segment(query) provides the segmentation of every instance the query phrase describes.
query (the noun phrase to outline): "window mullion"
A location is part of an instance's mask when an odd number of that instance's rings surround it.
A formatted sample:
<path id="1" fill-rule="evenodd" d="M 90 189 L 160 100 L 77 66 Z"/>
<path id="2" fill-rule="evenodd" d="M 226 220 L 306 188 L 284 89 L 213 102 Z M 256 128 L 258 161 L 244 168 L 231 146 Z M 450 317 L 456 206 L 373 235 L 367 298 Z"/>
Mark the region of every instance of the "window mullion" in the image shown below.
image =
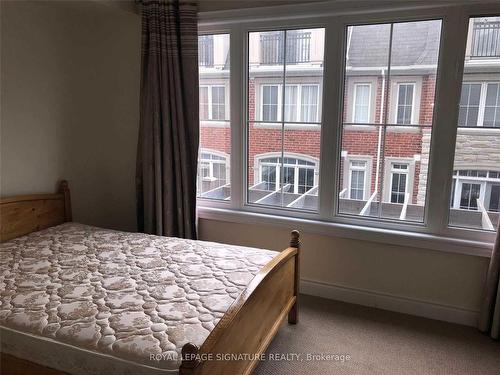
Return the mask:
<path id="1" fill-rule="evenodd" d="M 329 105 L 323 106 L 323 116 L 321 128 L 320 166 L 319 185 L 319 214 L 322 219 L 329 219 L 336 213 L 338 200 L 339 189 L 338 185 L 339 177 L 341 138 L 341 131 L 340 126 L 341 122 L 343 90 L 343 54 L 339 51 L 344 51 L 345 45 L 345 31 L 344 26 L 340 18 L 332 18 L 326 26 L 325 31 L 324 76 L 323 103 L 329 103 Z"/>
<path id="2" fill-rule="evenodd" d="M 438 68 L 438 80 L 436 84 L 436 95 L 429 165 L 429 174 L 427 190 L 427 203 L 426 218 L 429 231 L 436 233 L 442 232 L 448 226 L 449 210 L 449 204 L 452 185 L 453 166 L 457 131 L 458 114 L 468 27 L 468 18 L 457 8 L 452 8 L 443 19 L 440 61 Z"/>
<path id="3" fill-rule="evenodd" d="M 239 208 L 243 207 L 245 199 L 246 174 L 247 169 L 245 168 L 246 160 L 246 117 L 244 109 L 246 105 L 244 92 L 246 91 L 244 86 L 246 72 L 245 69 L 245 55 L 246 41 L 245 34 L 239 26 L 233 25 L 230 31 L 230 60 L 231 64 L 230 71 L 230 118 L 231 140 L 230 176 L 231 190 L 231 197 L 230 204 L 232 208 Z"/>

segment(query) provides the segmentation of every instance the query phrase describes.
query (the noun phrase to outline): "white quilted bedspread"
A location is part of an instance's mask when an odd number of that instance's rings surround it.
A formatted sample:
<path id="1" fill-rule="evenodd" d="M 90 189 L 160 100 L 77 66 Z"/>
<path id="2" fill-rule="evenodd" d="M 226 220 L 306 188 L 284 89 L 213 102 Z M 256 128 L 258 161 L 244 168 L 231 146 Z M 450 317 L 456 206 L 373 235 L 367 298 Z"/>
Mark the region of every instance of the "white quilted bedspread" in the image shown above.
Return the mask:
<path id="1" fill-rule="evenodd" d="M 260 269 L 278 253 L 272 251 L 181 239 L 107 230 L 74 223 L 68 223 L 0 244 L 0 289 L 1 293 L 0 326 L 68 344 L 72 346 L 129 360 L 150 366 L 173 369 L 179 366 L 179 359 L 168 361 L 152 361 L 149 354 L 169 354 L 164 358 L 177 356 L 185 343 L 190 342 L 201 346 L 208 335 L 229 307 Z"/>

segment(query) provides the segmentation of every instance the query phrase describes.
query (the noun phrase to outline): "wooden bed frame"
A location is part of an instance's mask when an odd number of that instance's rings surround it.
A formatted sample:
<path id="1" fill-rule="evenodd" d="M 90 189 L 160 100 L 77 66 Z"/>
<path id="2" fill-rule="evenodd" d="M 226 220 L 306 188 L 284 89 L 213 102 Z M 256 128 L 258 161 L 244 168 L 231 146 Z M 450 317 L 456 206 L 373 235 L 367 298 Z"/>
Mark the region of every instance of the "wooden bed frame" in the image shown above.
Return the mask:
<path id="1" fill-rule="evenodd" d="M 259 272 L 228 310 L 209 335 L 201 347 L 188 343 L 182 347 L 182 361 L 179 371 L 180 375 L 227 375 L 250 374 L 259 362 L 259 355 L 263 354 L 287 316 L 289 324 L 296 324 L 298 319 L 299 257 L 300 251 L 299 232 L 295 230 L 291 232 L 290 246 L 280 253 Z M 72 220 L 70 193 L 68 181 L 61 181 L 57 194 L 44 194 L 20 196 L 0 199 L 0 243 L 29 233 L 67 222 Z M 2 353 L 0 367 L 2 374 L 29 374 L 48 375 L 63 374 L 60 371 Z"/>

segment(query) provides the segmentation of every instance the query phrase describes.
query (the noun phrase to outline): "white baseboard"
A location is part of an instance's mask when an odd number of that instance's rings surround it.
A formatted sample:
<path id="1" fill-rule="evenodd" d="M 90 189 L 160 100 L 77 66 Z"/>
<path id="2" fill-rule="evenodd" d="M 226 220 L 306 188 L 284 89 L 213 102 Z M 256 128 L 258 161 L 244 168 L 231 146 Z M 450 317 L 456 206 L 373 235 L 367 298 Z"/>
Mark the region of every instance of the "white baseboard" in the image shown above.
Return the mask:
<path id="1" fill-rule="evenodd" d="M 439 304 L 431 302 L 398 296 L 361 289 L 320 282 L 312 280 L 302 279 L 300 283 L 300 292 L 304 294 L 316 296 L 339 301 L 373 307 L 427 318 L 470 326 L 477 326 L 478 311 L 468 310 L 453 306 Z"/>

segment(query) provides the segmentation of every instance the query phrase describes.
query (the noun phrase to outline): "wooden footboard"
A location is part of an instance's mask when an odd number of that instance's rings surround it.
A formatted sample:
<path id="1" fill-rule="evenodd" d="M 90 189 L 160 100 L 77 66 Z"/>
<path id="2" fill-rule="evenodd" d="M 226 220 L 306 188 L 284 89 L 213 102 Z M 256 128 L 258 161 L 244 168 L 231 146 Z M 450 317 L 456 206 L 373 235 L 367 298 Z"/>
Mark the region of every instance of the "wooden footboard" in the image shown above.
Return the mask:
<path id="1" fill-rule="evenodd" d="M 290 246 L 263 268 L 229 309 L 200 348 L 190 343 L 185 344 L 182 350 L 183 360 L 180 369 L 180 375 L 191 375 L 212 374 L 225 375 L 250 374 L 257 364 L 284 320 L 288 316 L 288 321 L 293 324 L 297 322 L 298 314 L 299 250 L 299 231 L 292 231 Z"/>

